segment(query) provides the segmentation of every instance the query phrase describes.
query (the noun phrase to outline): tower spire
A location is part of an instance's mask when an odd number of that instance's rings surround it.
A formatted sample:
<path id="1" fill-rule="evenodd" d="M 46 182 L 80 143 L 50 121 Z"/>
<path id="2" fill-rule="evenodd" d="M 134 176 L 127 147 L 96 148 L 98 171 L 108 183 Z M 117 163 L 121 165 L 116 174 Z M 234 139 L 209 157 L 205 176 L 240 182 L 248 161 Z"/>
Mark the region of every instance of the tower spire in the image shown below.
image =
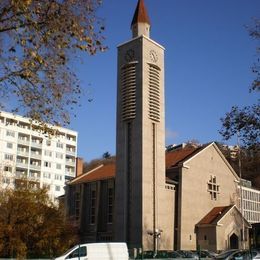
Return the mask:
<path id="1" fill-rule="evenodd" d="M 131 26 L 133 38 L 143 35 L 148 36 L 149 38 L 150 32 L 150 21 L 144 2 L 144 0 L 138 0 L 137 6 L 132 20 Z"/>

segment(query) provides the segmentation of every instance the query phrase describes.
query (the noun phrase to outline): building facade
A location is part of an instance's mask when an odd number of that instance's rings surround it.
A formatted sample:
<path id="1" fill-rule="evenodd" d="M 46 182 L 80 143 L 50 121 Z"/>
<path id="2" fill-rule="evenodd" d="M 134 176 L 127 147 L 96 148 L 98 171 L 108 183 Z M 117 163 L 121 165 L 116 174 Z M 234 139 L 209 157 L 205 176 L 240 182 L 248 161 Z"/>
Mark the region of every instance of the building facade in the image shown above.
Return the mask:
<path id="1" fill-rule="evenodd" d="M 241 233 L 236 231 L 242 229 L 242 218 L 246 224 L 247 222 L 238 210 L 233 211 L 241 221 L 239 222 L 235 221 L 230 218 L 226 226 L 233 226 L 229 231 L 216 233 L 214 237 L 207 235 L 205 241 L 200 241 L 201 232 L 200 229 L 205 228 L 205 222 L 203 221 L 204 226 L 200 225 L 202 220 L 214 209 L 220 207 L 227 208 L 236 205 L 239 210 L 239 204 L 237 199 L 238 195 L 238 190 L 239 178 L 233 169 L 227 161 L 215 143 L 213 143 L 197 148 L 186 148 L 169 152 L 166 158 L 166 173 L 167 177 L 177 182 L 176 189 L 176 197 L 175 212 L 178 215 L 175 222 L 175 238 L 176 236 L 174 247 L 176 249 L 194 250 L 199 245 L 215 251 L 230 249 L 233 242 L 229 239 L 235 237 L 238 244 L 238 248 L 243 248 L 245 243 L 248 248 L 248 239 L 242 243 Z M 207 227 L 215 228 L 215 223 L 208 222 Z M 216 241 L 224 241 L 224 243 L 216 243 Z M 198 239 L 198 232 L 200 233 L 200 237 Z"/>
<path id="2" fill-rule="evenodd" d="M 173 226 L 169 225 L 172 233 L 172 243 L 170 249 L 193 250 L 198 248 L 219 251 L 234 248 L 249 248 L 249 230 L 251 226 L 241 213 L 239 207 L 239 200 L 237 199 L 239 195 L 239 179 L 215 143 L 212 143 L 198 148 L 191 148 L 183 147 L 166 152 L 165 189 L 168 193 L 170 199 L 167 203 L 172 213 L 166 216 L 166 223 L 173 221 Z M 72 220 L 76 221 L 80 231 L 82 242 L 101 242 L 113 240 L 118 241 L 113 231 L 116 224 L 117 216 L 114 210 L 115 207 L 121 206 L 122 202 L 117 202 L 114 198 L 116 171 L 115 163 L 103 166 L 102 165 L 76 178 L 67 184 L 66 203 L 68 217 Z M 158 239 L 158 249 L 164 249 L 161 242 L 163 242 L 164 236 L 163 231 Z M 165 201 L 158 201 L 163 205 L 165 205 Z M 141 245 L 135 248 L 143 248 Z"/>
<path id="3" fill-rule="evenodd" d="M 56 128 L 57 134 L 50 137 L 37 129 L 37 125 L 32 124 L 30 119 L 4 112 L 0 112 L 0 144 L 1 148 L 0 153 L 0 184 L 2 188 L 15 188 L 21 185 L 25 185 L 29 184 L 38 187 L 48 187 L 50 197 L 52 200 L 64 194 L 64 188 L 65 182 L 75 177 L 76 175 L 77 138 L 77 132 L 63 128 Z"/>
<path id="4" fill-rule="evenodd" d="M 243 183 L 242 181 L 242 185 L 238 187 L 239 193 L 241 197 L 242 195 L 242 203 L 243 201 L 242 208 L 240 204 L 240 206 L 243 213 L 243 215 L 249 223 L 253 224 L 254 223 L 260 223 L 260 190 L 255 189 L 251 187 L 251 183 L 249 182 L 248 181 L 246 186 L 244 181 Z M 241 195 L 240 190 L 242 190 L 242 194 Z M 240 199 L 239 197 L 239 201 L 240 203 Z"/>
<path id="5" fill-rule="evenodd" d="M 102 242 L 113 241 L 114 237 L 114 232 L 113 232 L 115 216 L 114 214 L 115 198 L 114 196 L 115 192 L 115 164 L 101 165 L 94 169 L 77 177 L 74 180 L 70 181 L 66 187 L 66 197 L 65 204 L 67 215 L 71 222 L 78 228 L 81 242 Z"/>

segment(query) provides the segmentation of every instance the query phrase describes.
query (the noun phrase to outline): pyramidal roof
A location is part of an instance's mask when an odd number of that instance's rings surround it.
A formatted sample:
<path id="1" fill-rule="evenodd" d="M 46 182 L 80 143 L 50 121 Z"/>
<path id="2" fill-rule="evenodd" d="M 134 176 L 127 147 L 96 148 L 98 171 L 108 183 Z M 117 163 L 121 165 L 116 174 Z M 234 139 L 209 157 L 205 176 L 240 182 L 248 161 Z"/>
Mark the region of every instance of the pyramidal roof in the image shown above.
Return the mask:
<path id="1" fill-rule="evenodd" d="M 150 25 L 150 21 L 144 2 L 144 0 L 138 0 L 138 2 L 134 15 L 131 25 L 132 27 L 134 24 L 141 23 L 146 23 Z"/>

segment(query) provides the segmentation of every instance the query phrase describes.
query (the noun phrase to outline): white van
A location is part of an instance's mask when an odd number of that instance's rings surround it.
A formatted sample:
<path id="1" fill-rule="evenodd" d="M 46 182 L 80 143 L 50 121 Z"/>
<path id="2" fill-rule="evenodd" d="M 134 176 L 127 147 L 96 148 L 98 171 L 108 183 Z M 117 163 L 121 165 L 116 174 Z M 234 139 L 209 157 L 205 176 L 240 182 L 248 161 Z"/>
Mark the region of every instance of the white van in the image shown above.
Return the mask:
<path id="1" fill-rule="evenodd" d="M 61 256 L 57 258 L 54 259 L 56 260 L 64 260 L 68 259 L 73 260 L 122 260 L 128 260 L 129 256 L 127 247 L 126 243 L 90 243 L 88 244 L 81 244 L 74 247 L 69 250 L 64 254 Z"/>

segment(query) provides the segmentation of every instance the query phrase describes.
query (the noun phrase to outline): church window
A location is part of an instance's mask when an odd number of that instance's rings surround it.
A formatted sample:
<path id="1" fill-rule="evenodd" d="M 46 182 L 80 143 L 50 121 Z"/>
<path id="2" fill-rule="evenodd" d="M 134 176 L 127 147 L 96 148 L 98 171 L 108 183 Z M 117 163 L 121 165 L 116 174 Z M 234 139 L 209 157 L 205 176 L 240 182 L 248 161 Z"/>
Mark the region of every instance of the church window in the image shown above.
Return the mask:
<path id="1" fill-rule="evenodd" d="M 155 66 L 156 65 L 149 64 L 149 118 L 154 121 L 157 122 L 161 121 L 160 120 L 160 71 L 159 67 Z"/>
<path id="2" fill-rule="evenodd" d="M 125 66 L 124 66 L 121 71 L 121 76 L 122 96 L 122 118 L 123 120 L 127 120 L 134 119 L 136 115 L 136 64 L 129 64 Z"/>
<path id="3" fill-rule="evenodd" d="M 75 217 L 77 221 L 79 220 L 80 212 L 80 194 L 81 193 L 77 192 L 75 194 Z"/>
<path id="4" fill-rule="evenodd" d="M 114 196 L 114 192 L 112 188 L 109 188 L 108 191 L 108 223 L 113 223 L 113 204 Z"/>
<path id="5" fill-rule="evenodd" d="M 207 184 L 208 186 L 208 191 L 210 195 L 212 201 L 213 200 L 217 200 L 217 197 L 219 193 L 219 185 L 217 183 L 216 176 L 210 176 L 210 179 Z"/>
<path id="6" fill-rule="evenodd" d="M 91 193 L 91 201 L 90 216 L 90 224 L 95 224 L 96 214 L 96 190 L 92 190 Z"/>

